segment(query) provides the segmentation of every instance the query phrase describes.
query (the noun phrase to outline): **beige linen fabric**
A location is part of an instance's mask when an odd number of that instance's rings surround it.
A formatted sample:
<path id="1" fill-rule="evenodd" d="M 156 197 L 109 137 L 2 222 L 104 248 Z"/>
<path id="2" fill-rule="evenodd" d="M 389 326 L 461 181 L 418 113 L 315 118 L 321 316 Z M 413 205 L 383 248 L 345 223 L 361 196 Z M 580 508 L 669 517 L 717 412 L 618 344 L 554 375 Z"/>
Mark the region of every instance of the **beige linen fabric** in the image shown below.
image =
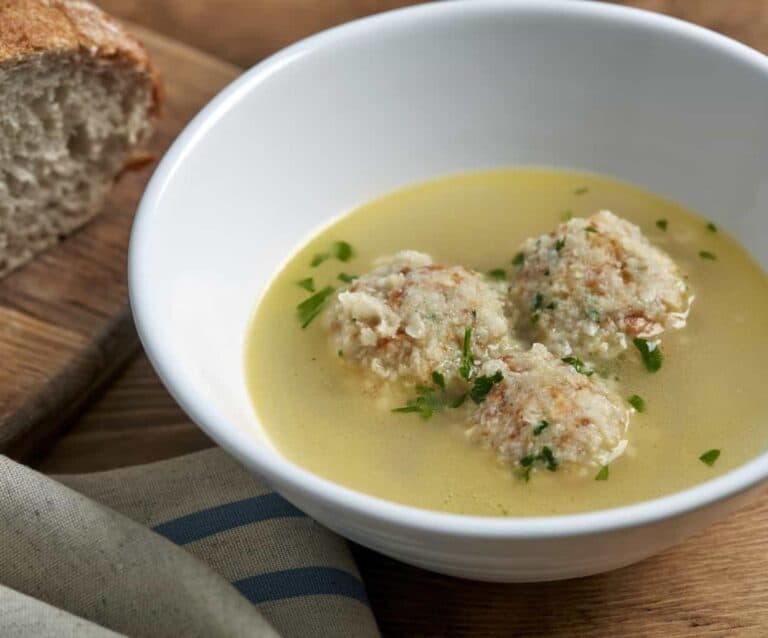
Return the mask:
<path id="1" fill-rule="evenodd" d="M 22 636 L 56 636 L 60 638 L 114 638 L 121 635 L 104 628 L 30 597 L 0 585 L 0 635 L 9 637 Z"/>
<path id="2" fill-rule="evenodd" d="M 159 463 L 95 474 L 57 477 L 58 482 L 0 456 L 0 636 L 110 636 L 116 633 L 131 636 L 378 636 L 358 573 L 345 542 L 299 512 L 257 480 L 223 451 L 215 449 Z"/>

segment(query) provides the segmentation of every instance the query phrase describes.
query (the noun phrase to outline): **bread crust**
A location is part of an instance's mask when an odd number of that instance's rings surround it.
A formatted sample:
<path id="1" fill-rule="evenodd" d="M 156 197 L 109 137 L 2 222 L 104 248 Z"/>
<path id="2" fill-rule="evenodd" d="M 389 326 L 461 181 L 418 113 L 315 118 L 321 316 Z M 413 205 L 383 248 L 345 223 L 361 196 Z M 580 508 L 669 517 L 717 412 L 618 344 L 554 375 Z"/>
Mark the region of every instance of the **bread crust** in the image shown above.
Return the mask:
<path id="1" fill-rule="evenodd" d="M 102 59 L 110 59 L 130 64 L 137 72 L 149 74 L 153 87 L 153 106 L 150 115 L 157 116 L 162 100 L 161 85 L 158 74 L 142 45 L 116 20 L 94 5 L 86 0 L 0 0 L 0 65 L 12 65 L 31 56 L 69 52 L 78 52 Z"/>

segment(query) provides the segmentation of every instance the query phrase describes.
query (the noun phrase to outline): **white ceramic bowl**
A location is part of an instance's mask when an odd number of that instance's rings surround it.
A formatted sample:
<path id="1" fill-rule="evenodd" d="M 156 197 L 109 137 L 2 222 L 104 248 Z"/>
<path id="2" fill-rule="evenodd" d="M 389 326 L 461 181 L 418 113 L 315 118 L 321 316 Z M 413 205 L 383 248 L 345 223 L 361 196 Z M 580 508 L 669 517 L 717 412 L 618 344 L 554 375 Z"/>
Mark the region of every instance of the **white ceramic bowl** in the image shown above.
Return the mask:
<path id="1" fill-rule="evenodd" d="M 302 510 L 349 539 L 407 562 L 447 574 L 494 581 L 529 581 L 577 577 L 630 564 L 671 545 L 736 507 L 749 490 L 768 477 L 768 453 L 715 480 L 674 495 L 617 509 L 549 518 L 484 518 L 425 511 L 374 498 L 324 480 L 285 460 L 268 440 L 250 405 L 243 376 L 243 346 L 248 320 L 258 296 L 276 269 L 316 229 L 337 215 L 380 194 L 437 175 L 471 169 L 522 164 L 572 167 L 613 175 L 647 187 L 691 207 L 735 234 L 764 266 L 768 265 L 768 60 L 763 55 L 709 31 L 659 15 L 591 2 L 544 0 L 497 2 L 479 0 L 425 5 L 368 18 L 317 35 L 280 52 L 243 75 L 213 100 L 186 129 L 160 164 L 145 195 L 135 223 L 130 250 L 130 290 L 136 322 L 145 347 L 162 380 L 182 407 L 208 434 Z"/>

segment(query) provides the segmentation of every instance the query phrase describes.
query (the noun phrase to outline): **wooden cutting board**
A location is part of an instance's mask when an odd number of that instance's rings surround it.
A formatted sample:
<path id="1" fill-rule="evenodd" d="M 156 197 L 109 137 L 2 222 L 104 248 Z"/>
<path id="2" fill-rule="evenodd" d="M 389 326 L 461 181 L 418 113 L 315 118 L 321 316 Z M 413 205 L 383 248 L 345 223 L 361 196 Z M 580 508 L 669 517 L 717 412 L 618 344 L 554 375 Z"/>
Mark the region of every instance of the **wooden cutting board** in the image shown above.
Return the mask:
<path id="1" fill-rule="evenodd" d="M 40 450 L 47 439 L 63 427 L 80 405 L 126 364 L 139 347 L 127 300 L 126 257 L 131 222 L 141 195 L 154 166 L 122 176 L 100 214 L 94 221 L 27 265 L 0 281 L 0 452 L 27 459 Z M 159 158 L 191 117 L 214 95 L 238 74 L 240 69 L 181 44 L 138 27 L 130 27 L 148 49 L 164 80 L 166 101 L 151 149 Z"/>

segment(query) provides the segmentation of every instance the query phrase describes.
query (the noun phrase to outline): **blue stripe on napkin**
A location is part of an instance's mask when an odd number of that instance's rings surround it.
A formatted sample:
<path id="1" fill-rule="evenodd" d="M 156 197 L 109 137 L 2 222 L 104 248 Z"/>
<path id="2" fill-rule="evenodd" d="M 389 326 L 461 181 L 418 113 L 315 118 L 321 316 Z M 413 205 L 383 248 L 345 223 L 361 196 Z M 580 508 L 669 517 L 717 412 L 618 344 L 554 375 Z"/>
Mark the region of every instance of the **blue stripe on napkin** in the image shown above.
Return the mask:
<path id="1" fill-rule="evenodd" d="M 258 603 L 310 595 L 333 595 L 351 598 L 368 605 L 364 586 L 360 580 L 346 572 L 335 568 L 315 566 L 272 572 L 239 580 L 232 584 L 252 603 Z"/>
<path id="2" fill-rule="evenodd" d="M 304 517 L 303 513 L 277 494 L 273 492 L 256 497 L 249 498 L 209 508 L 156 525 L 153 530 L 178 545 L 184 545 L 238 527 L 271 519 L 290 517 Z M 233 585 L 251 602 L 258 603 L 310 595 L 334 595 L 354 599 L 367 605 L 368 601 L 363 583 L 350 573 L 332 567 L 312 566 L 271 572 L 234 581 Z"/>
<path id="3" fill-rule="evenodd" d="M 155 526 L 153 530 L 178 545 L 183 545 L 221 532 L 252 523 L 277 518 L 304 516 L 304 514 L 276 493 L 272 492 L 257 497 L 253 497 L 205 509 Z"/>

